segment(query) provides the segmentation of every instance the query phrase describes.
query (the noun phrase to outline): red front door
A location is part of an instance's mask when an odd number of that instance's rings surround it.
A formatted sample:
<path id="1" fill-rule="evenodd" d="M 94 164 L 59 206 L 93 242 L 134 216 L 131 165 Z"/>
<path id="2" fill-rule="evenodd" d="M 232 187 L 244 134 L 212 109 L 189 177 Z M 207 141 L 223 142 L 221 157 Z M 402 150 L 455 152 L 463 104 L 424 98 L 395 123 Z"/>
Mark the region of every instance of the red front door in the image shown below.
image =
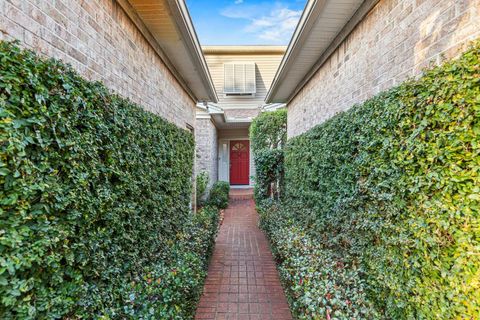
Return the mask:
<path id="1" fill-rule="evenodd" d="M 248 185 L 249 183 L 249 140 L 242 140 L 240 141 L 230 141 L 230 184 L 235 185 Z"/>

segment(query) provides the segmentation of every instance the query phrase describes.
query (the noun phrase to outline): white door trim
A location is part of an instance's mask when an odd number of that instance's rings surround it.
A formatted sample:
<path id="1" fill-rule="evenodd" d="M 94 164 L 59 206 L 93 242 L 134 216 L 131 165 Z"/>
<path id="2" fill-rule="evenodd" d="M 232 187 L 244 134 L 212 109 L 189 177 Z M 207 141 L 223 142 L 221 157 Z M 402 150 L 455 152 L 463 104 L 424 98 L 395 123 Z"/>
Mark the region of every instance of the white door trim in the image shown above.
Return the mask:
<path id="1" fill-rule="evenodd" d="M 255 169 L 253 155 L 251 146 L 251 142 L 249 137 L 245 137 L 221 138 L 218 139 L 218 151 L 219 149 L 218 156 L 218 180 L 223 181 L 230 182 L 230 161 L 229 157 L 230 153 L 230 142 L 233 140 L 248 140 L 249 142 L 250 153 L 249 166 L 249 186 L 253 186 L 254 182 L 252 178 L 255 174 Z M 227 153 L 223 154 L 224 151 L 223 146 L 224 142 L 226 145 L 226 152 Z"/>

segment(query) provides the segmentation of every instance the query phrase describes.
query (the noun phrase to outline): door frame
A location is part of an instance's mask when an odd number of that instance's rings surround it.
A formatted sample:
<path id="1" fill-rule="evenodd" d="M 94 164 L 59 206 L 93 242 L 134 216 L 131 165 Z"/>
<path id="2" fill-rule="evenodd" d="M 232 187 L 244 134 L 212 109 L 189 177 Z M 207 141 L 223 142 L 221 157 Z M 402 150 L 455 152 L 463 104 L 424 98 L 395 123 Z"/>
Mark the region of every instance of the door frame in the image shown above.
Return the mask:
<path id="1" fill-rule="evenodd" d="M 253 161 L 253 155 L 251 146 L 251 142 L 248 136 L 246 137 L 236 137 L 231 138 L 219 138 L 217 142 L 218 148 L 217 162 L 218 176 L 218 181 L 225 181 L 230 183 L 230 142 L 238 140 L 249 140 L 249 182 L 248 186 L 253 186 L 253 180 L 252 178 L 255 174 L 255 169 Z M 223 146 L 222 146 L 225 142 L 227 145 L 227 151 L 225 155 L 224 154 L 225 159 L 223 159 L 221 154 Z M 224 171 L 222 174 L 222 169 L 226 170 L 226 175 Z M 222 160 L 226 163 L 221 164 Z M 224 165 L 227 168 L 223 168 Z M 241 184 L 237 186 L 242 186 Z"/>
<path id="2" fill-rule="evenodd" d="M 250 152 L 251 154 L 250 145 L 250 140 L 248 139 L 241 139 L 237 140 L 231 140 L 230 139 L 228 152 L 229 156 L 229 161 L 228 170 L 229 180 L 231 185 L 240 185 L 238 186 L 245 185 L 250 185 Z M 232 149 L 232 143 L 241 142 L 248 145 L 247 150 L 246 148 L 247 158 L 247 175 L 246 177 L 247 183 L 238 183 L 232 184 L 231 179 L 232 181 L 231 175 L 232 177 L 232 168 L 231 155 L 233 150 Z M 241 176 L 242 180 L 243 180 L 244 176 Z"/>

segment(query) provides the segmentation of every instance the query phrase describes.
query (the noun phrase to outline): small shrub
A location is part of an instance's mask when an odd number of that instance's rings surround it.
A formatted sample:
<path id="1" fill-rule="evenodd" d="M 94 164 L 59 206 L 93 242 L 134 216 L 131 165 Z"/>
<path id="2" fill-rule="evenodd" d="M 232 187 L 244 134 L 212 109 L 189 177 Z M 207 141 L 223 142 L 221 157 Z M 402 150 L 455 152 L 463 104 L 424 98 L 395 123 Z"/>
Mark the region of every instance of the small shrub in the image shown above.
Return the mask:
<path id="1" fill-rule="evenodd" d="M 197 205 L 203 205 L 205 193 L 206 193 L 208 184 L 209 182 L 209 175 L 207 171 L 202 171 L 197 175 L 196 180 L 196 195 Z"/>
<path id="2" fill-rule="evenodd" d="M 220 209 L 224 209 L 227 208 L 228 204 L 229 195 L 230 187 L 229 183 L 224 181 L 219 181 L 215 182 L 210 191 L 208 202 L 209 205 L 214 206 Z"/>
<path id="3" fill-rule="evenodd" d="M 287 137 L 287 109 L 280 109 L 272 112 L 264 112 L 254 119 L 249 130 L 249 134 L 253 150 L 273 149 L 277 149 L 281 148 L 285 145 Z"/>
<path id="4" fill-rule="evenodd" d="M 279 199 L 280 194 L 283 194 L 284 172 L 284 151 L 281 149 L 263 149 L 255 152 L 254 159 L 256 171 L 255 174 L 255 199 L 258 201 L 271 197 L 275 199 Z"/>

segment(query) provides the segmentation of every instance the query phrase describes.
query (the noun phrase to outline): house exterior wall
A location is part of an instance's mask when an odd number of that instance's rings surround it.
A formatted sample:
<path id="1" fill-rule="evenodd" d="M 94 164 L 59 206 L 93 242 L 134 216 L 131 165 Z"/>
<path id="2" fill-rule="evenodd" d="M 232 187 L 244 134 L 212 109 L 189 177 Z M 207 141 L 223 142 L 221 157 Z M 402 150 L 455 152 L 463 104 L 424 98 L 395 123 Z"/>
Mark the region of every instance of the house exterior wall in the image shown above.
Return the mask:
<path id="1" fill-rule="evenodd" d="M 0 5 L 0 40 L 19 40 L 21 46 L 31 49 L 47 56 L 57 58 L 69 63 L 87 79 L 102 81 L 107 87 L 139 104 L 147 110 L 159 115 L 183 128 L 195 125 L 195 103 L 183 89 L 148 42 L 120 6 L 113 0 L 73 0 L 39 1 L 33 0 L 7 1 L 1 0 Z"/>
<path id="2" fill-rule="evenodd" d="M 418 76 L 425 67 L 429 66 L 430 62 L 437 64 L 442 61 L 442 54 L 446 58 L 453 58 L 468 47 L 468 42 L 480 36 L 480 0 L 381 0 L 368 15 L 364 18 L 292 101 L 288 105 L 288 138 L 293 137 L 328 119 L 337 113 L 346 110 L 355 104 L 360 103 L 380 92 L 399 84 L 408 78 Z"/>
<path id="3" fill-rule="evenodd" d="M 195 134 L 196 146 L 196 173 L 198 174 L 203 171 L 208 172 L 209 178 L 209 182 L 208 189 L 212 186 L 214 182 L 218 180 L 218 171 L 217 160 L 218 156 L 217 133 L 217 129 L 210 118 L 196 118 L 196 130 Z"/>
<path id="4" fill-rule="evenodd" d="M 205 162 L 197 165 L 198 169 L 202 166 L 212 168 L 212 164 L 216 169 L 216 173 L 211 169 L 211 177 L 216 176 L 218 180 L 229 182 L 230 172 L 229 153 L 231 140 L 249 140 L 248 121 L 259 115 L 260 109 L 264 104 L 264 99 L 274 77 L 283 55 L 284 49 L 265 47 L 257 48 L 253 47 L 236 49 L 231 47 L 225 46 L 216 51 L 211 48 L 204 50 L 205 57 L 219 100 L 215 105 L 223 109 L 227 122 L 219 124 L 215 146 L 210 143 L 213 136 L 203 134 L 199 122 L 207 115 L 206 111 L 197 108 L 197 144 L 204 147 L 197 147 L 197 162 Z M 226 97 L 224 93 L 224 63 L 250 63 L 255 62 L 256 68 L 256 96 L 232 97 Z M 253 178 L 255 171 L 252 151 L 250 153 L 250 164 L 249 169 L 250 185 L 253 185 Z M 215 148 L 217 152 L 215 158 L 210 156 L 212 150 L 209 148 Z M 211 165 L 207 161 L 212 161 Z"/>
<path id="5" fill-rule="evenodd" d="M 225 110 L 230 109 L 239 109 L 244 108 L 257 109 L 264 105 L 264 99 L 271 84 L 284 53 L 233 53 L 205 53 L 205 58 L 211 74 L 213 82 L 219 98 L 218 105 Z M 248 96 L 239 97 L 225 96 L 224 91 L 224 63 L 242 62 L 249 63 L 254 62 L 256 65 L 256 93 L 254 97 Z"/>

